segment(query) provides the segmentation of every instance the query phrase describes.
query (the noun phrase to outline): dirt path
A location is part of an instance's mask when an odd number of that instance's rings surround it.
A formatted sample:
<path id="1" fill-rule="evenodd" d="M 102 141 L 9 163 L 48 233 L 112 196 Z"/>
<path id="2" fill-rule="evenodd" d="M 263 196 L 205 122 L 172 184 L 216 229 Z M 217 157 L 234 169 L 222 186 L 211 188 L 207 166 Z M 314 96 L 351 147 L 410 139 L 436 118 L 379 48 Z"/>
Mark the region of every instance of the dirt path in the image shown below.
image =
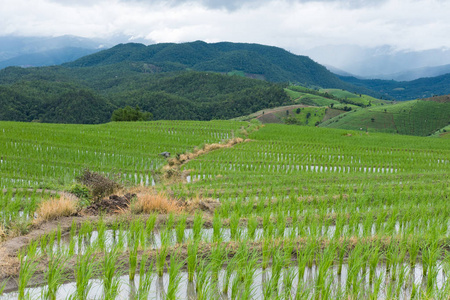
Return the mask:
<path id="1" fill-rule="evenodd" d="M 179 155 L 175 157 L 168 159 L 168 164 L 162 167 L 162 172 L 163 184 L 168 184 L 180 182 L 187 182 L 187 177 L 189 174 L 189 172 L 181 172 L 181 167 L 186 164 L 190 161 L 215 150 L 234 147 L 235 145 L 246 142 L 250 142 L 252 140 L 238 137 L 229 140 L 225 143 L 219 143 L 207 144 L 201 149 L 196 149 L 192 152 Z M 246 131 L 250 129 L 251 125 L 246 128 L 241 128 L 245 136 L 248 136 L 249 132 Z M 256 126 L 258 127 L 251 129 L 254 131 L 259 130 L 260 126 Z"/>

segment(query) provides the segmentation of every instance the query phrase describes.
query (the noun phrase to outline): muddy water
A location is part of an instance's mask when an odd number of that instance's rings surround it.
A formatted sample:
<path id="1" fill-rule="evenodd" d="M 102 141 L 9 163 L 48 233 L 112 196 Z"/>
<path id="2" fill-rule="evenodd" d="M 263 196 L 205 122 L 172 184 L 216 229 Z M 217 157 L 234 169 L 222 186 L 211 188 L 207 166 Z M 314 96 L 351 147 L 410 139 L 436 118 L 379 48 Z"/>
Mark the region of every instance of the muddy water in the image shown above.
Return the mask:
<path id="1" fill-rule="evenodd" d="M 294 296 L 297 291 L 306 291 L 306 295 L 313 295 L 318 272 L 315 265 L 311 268 L 306 268 L 303 279 L 299 283 L 296 267 L 282 270 L 278 286 L 278 294 L 283 295 L 286 291 L 283 282 L 283 276 L 288 271 L 293 273 L 292 287 L 290 295 Z M 413 283 L 422 289 L 426 289 L 426 278 L 422 278 L 422 268 L 419 264 L 412 272 L 406 264 L 404 265 L 410 274 L 399 289 L 400 293 L 399 299 L 410 299 Z M 338 266 L 332 266 L 329 270 L 327 282 L 331 285 L 332 296 L 336 296 L 345 289 L 347 280 L 348 268 L 348 264 L 342 265 L 342 273 L 338 276 Z M 259 268 L 255 270 L 252 285 L 252 299 L 263 299 L 264 288 L 271 278 L 272 273 L 270 268 L 263 270 Z M 161 300 L 166 299 L 166 294 L 169 281 L 169 276 L 166 272 L 162 277 L 158 277 L 154 273 L 150 293 L 149 299 L 154 299 Z M 120 282 L 119 295 L 116 299 L 135 299 L 135 295 L 136 291 L 139 287 L 139 276 L 137 275 L 134 282 L 130 282 L 127 276 L 120 276 Z M 181 280 L 177 295 L 177 299 L 196 299 L 195 283 L 189 283 L 187 279 L 187 272 L 180 272 Z M 214 299 L 231 299 L 231 291 L 235 273 L 231 275 L 229 288 L 227 294 L 223 293 L 223 283 L 225 274 L 225 270 L 219 272 L 218 280 L 213 284 L 211 290 Z M 387 299 L 387 292 L 391 283 L 390 278 L 385 276 L 385 266 L 379 265 L 376 270 L 376 277 L 382 277 L 380 288 L 380 292 L 377 299 Z M 369 284 L 369 274 L 359 277 L 358 287 L 362 298 L 366 297 L 374 290 L 374 285 Z M 63 284 L 58 290 L 57 295 L 57 299 L 66 299 L 71 295 L 75 293 L 76 285 L 74 282 Z M 91 280 L 92 287 L 89 293 L 89 299 L 101 299 L 103 294 L 102 281 L 98 279 Z M 26 289 L 32 299 L 40 299 L 45 286 Z M 442 269 L 438 269 L 437 279 L 436 288 L 441 290 L 445 281 L 449 279 L 444 276 Z M 17 292 L 13 292 L 0 296 L 0 300 L 8 300 L 17 299 Z M 208 282 L 215 282 L 210 278 Z M 394 290 L 398 283 L 395 283 Z"/>

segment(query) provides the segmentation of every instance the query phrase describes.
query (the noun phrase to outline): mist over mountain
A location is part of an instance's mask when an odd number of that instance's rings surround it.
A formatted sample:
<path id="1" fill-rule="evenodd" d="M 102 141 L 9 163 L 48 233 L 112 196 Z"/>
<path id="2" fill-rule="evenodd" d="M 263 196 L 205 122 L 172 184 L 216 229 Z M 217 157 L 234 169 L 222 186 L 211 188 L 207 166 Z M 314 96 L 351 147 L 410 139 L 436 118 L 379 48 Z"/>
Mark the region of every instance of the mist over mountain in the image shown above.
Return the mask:
<path id="1" fill-rule="evenodd" d="M 45 52 L 51 50 L 66 48 L 103 49 L 114 45 L 105 40 L 95 39 L 91 39 L 68 35 L 63 36 L 53 37 L 34 37 L 12 36 L 0 36 L 0 60 L 4 61 L 20 55 Z"/>
<path id="2" fill-rule="evenodd" d="M 450 64 L 450 49 L 445 48 L 420 51 L 409 51 L 403 50 L 399 51 L 389 45 L 371 48 L 367 48 L 354 45 L 328 45 L 306 50 L 303 52 L 316 61 L 325 65 L 329 65 L 358 77 L 363 77 L 367 79 L 383 79 L 406 80 L 413 80 L 423 77 L 438 76 L 447 73 L 447 69 L 439 67 Z M 401 73 L 410 73 L 408 77 Z M 428 69 L 430 67 L 437 68 L 433 70 Z"/>
<path id="3" fill-rule="evenodd" d="M 427 67 L 412 69 L 405 71 L 392 74 L 383 75 L 379 75 L 379 79 L 393 80 L 398 81 L 408 81 L 415 80 L 420 78 L 424 78 L 435 77 L 443 75 L 450 73 L 450 64 L 445 65 L 432 67 Z M 338 74 L 340 75 L 349 76 L 344 74 Z"/>
<path id="4" fill-rule="evenodd" d="M 31 67 L 58 65 L 63 63 L 72 61 L 84 56 L 94 53 L 99 51 L 99 49 L 79 48 L 71 47 L 63 47 L 65 48 L 54 49 L 46 51 L 34 53 L 26 54 L 19 55 L 9 59 L 0 62 L 0 69 L 2 69 L 10 66 Z"/>

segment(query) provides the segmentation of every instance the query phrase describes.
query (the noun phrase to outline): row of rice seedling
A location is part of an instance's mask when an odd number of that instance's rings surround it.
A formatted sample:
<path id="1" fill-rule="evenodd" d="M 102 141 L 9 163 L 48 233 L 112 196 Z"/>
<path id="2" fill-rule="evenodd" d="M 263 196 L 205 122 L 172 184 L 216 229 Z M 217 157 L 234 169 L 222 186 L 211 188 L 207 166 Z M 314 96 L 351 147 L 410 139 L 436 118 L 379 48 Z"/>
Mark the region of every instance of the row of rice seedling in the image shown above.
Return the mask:
<path id="1" fill-rule="evenodd" d="M 85 168 L 104 173 L 123 174 L 123 181 L 130 181 L 134 184 L 149 181 L 144 178 L 161 167 L 166 161 L 158 154 L 164 151 L 174 154 L 192 151 L 195 146 L 227 140 L 238 134 L 241 127 L 247 123 L 229 122 L 173 122 L 161 121 L 124 124 L 112 123 L 92 126 L 88 125 L 73 125 L 41 124 L 0 122 L 0 152 L 2 156 L 0 160 L 0 179 L 3 187 L 34 187 L 47 185 L 52 188 L 57 188 L 73 182 L 74 178 Z"/>
<path id="2" fill-rule="evenodd" d="M 313 238 L 303 239 L 286 238 L 278 239 L 266 238 L 259 245 L 245 242 L 222 244 L 224 243 L 203 244 L 193 240 L 187 241 L 187 254 L 182 254 L 175 248 L 163 248 L 147 253 L 152 257 L 149 263 L 146 251 L 134 259 L 130 253 L 131 268 L 128 276 L 131 282 L 135 282 L 134 274 L 139 272 L 139 287 L 147 297 L 149 278 L 163 278 L 166 273 L 170 278 L 167 285 L 163 285 L 164 299 L 176 299 L 181 287 L 194 283 L 196 296 L 201 299 L 224 296 L 230 299 L 254 299 L 278 297 L 284 299 L 331 299 L 389 298 L 408 299 L 429 298 L 442 299 L 450 290 L 449 282 L 450 256 L 440 244 L 432 243 L 421 247 L 422 257 L 420 263 L 412 260 L 405 263 L 405 259 L 412 254 L 395 241 L 375 240 L 368 241 L 347 239 L 325 241 Z M 90 251 L 78 256 L 75 274 L 78 295 L 88 293 L 93 284 L 92 277 L 100 275 L 104 298 L 115 299 L 120 288 L 120 276 L 124 275 L 120 268 L 123 261 L 119 249 L 115 246 L 97 260 Z M 52 255 L 49 262 L 50 266 L 45 276 L 47 284 L 42 290 L 43 295 L 55 295 L 64 278 L 60 269 L 66 260 L 64 256 Z M 25 287 L 36 270 L 36 259 L 29 250 L 27 257 L 21 259 L 21 282 L 18 294 L 26 295 L 27 291 Z M 181 281 L 180 269 L 187 270 L 185 281 Z"/>
<path id="3" fill-rule="evenodd" d="M 126 185 L 156 185 L 157 174 L 166 161 L 159 153 L 167 150 L 174 156 L 178 153 L 188 152 L 207 143 L 220 142 L 239 134 L 239 129 L 248 123 L 228 122 L 175 122 L 159 121 L 157 122 L 121 123 L 112 123 L 94 126 L 90 125 L 37 124 L 27 123 L 0 122 L 0 187 L 5 190 L 0 195 L 0 222 L 2 231 L 11 232 L 12 226 L 19 224 L 18 230 L 23 233 L 33 219 L 36 208 L 43 198 L 48 198 L 49 195 L 41 196 L 34 193 L 24 194 L 14 192 L 18 188 L 44 188 L 58 190 L 68 189 L 86 168 L 113 178 Z"/>
<path id="4" fill-rule="evenodd" d="M 51 191 L 31 189 L 30 190 L 20 189 L 15 189 L 9 188 L 0 192 L 0 227 L 7 233 L 12 236 L 16 236 L 24 234 L 28 232 L 31 222 L 35 216 L 35 212 L 38 206 L 43 200 L 48 199 L 58 195 L 52 195 Z"/>
<path id="5" fill-rule="evenodd" d="M 380 135 L 367 135 L 358 133 L 342 134 L 338 131 L 319 130 L 270 125 L 251 135 L 253 142 L 239 145 L 232 149 L 220 150 L 202 157 L 183 166 L 192 173 L 190 183 L 172 187 L 177 195 L 187 198 L 197 195 L 219 199 L 222 205 L 214 219 L 226 219 L 231 233 L 239 243 L 258 242 L 276 238 L 283 238 L 291 241 L 300 238 L 317 240 L 396 241 L 395 245 L 383 251 L 382 260 L 379 254 L 373 254 L 373 267 L 381 260 L 398 266 L 410 259 L 412 267 L 421 257 L 424 272 L 429 272 L 427 259 L 434 256 L 430 281 L 434 282 L 439 267 L 435 263 L 446 258 L 449 229 L 449 163 L 450 151 L 447 143 L 440 141 L 435 144 L 426 139 Z M 419 272 L 413 267 L 408 270 L 402 267 L 394 273 L 390 279 L 385 281 L 384 297 L 390 298 L 401 289 L 399 284 L 395 288 L 390 284 L 396 282 L 397 272 L 404 279 L 406 270 L 411 274 Z M 405 298 L 412 296 L 429 297 L 430 293 L 445 295 L 445 290 L 431 282 L 425 290 L 416 285 Z M 346 251 L 340 253 L 338 261 L 351 258 L 353 252 Z M 237 233 L 243 222 L 247 226 L 241 235 Z M 264 228 L 255 240 L 255 228 Z M 354 256 L 371 253 L 369 248 Z M 361 274 L 356 267 L 354 274 Z"/>
<path id="6" fill-rule="evenodd" d="M 449 216 L 450 150 L 447 144 L 422 138 L 404 137 L 320 129 L 269 125 L 250 135 L 253 141 L 214 151 L 184 164 L 183 169 L 191 173 L 190 182 L 156 187 L 171 190 L 177 198 L 207 197 L 220 202 L 212 217 L 197 211 L 194 215 L 170 214 L 161 219 L 154 214 L 130 221 L 84 223 L 78 226 L 73 225 L 64 242 L 64 233 L 57 231 L 30 244 L 23 268 L 24 293 L 35 263 L 53 260 L 52 267 L 77 258 L 77 272 L 88 274 L 84 279 L 74 273 L 76 291 L 67 294 L 91 296 L 94 289 L 100 297 L 119 298 L 128 285 L 130 292 L 143 298 L 174 299 L 193 297 L 199 299 L 423 299 L 444 299 L 450 292 Z M 47 284 L 41 291 L 51 296 L 58 290 L 59 272 L 55 266 L 45 279 Z M 131 282 L 125 285 L 119 276 L 124 276 Z M 118 271 L 112 272 L 112 265 L 119 266 Z"/>

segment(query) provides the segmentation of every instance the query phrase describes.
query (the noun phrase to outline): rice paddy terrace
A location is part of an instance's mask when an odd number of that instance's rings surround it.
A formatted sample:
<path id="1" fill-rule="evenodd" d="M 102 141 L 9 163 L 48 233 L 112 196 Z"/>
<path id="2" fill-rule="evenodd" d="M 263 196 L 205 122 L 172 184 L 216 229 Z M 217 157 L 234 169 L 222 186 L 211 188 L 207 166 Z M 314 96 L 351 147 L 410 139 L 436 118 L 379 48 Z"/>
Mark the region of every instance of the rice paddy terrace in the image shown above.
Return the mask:
<path id="1" fill-rule="evenodd" d="M 2 300 L 19 298 L 72 299 L 447 299 L 450 292 L 449 204 L 450 186 L 450 145 L 448 139 L 418 137 L 272 124 L 259 128 L 256 123 L 218 121 L 214 122 L 178 122 L 114 123 L 94 126 L 0 123 L 1 154 L 0 181 L 4 191 L 0 200 L 2 230 L 5 241 L 0 244 L 0 253 L 7 253 L 8 260 L 0 263 L 0 291 L 4 281 Z M 17 234 L 17 224 L 32 222 L 39 204 L 54 196 L 38 187 L 59 191 L 71 184 L 85 167 L 116 179 L 130 189 L 134 186 L 146 186 L 178 203 L 192 203 L 169 213 L 123 211 L 119 214 L 86 217 L 79 214 L 36 226 L 31 230 Z M 168 181 L 163 181 L 164 171 L 176 168 L 184 176 Z M 209 146 L 214 143 L 224 144 L 237 136 L 246 140 L 229 147 Z M 171 151 L 170 169 L 164 167 L 168 162 L 157 153 Z M 204 205 L 214 205 L 214 209 L 199 209 Z M 195 157 L 181 154 L 195 152 Z M 21 247 L 11 247 L 20 240 Z"/>

